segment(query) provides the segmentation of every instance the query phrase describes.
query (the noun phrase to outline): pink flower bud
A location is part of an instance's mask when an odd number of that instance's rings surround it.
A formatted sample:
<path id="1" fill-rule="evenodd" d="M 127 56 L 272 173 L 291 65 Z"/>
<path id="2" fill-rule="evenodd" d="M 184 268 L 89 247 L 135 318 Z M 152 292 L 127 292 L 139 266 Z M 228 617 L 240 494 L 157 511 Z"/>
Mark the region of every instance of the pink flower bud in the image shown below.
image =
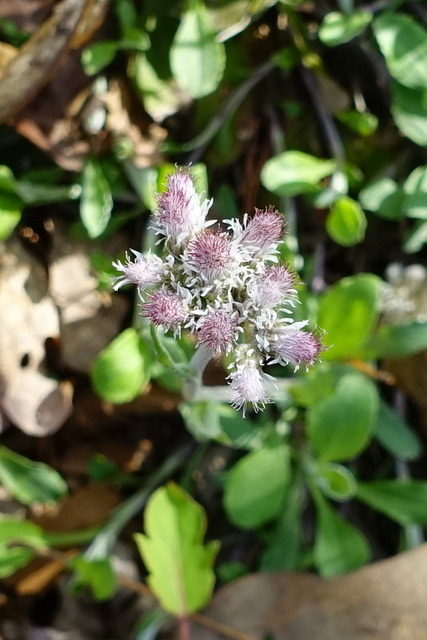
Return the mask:
<path id="1" fill-rule="evenodd" d="M 237 317 L 233 316 L 229 313 L 217 310 L 211 310 L 208 314 L 202 317 L 199 322 L 197 332 L 198 338 L 198 342 L 214 352 L 228 353 L 236 337 Z"/>
<path id="2" fill-rule="evenodd" d="M 297 325 L 301 326 L 301 323 L 295 323 L 285 328 L 278 329 L 275 333 L 274 339 L 270 341 L 270 349 L 274 358 L 269 364 L 277 363 L 284 365 L 291 363 L 298 369 L 301 364 L 312 365 L 317 358 L 321 349 L 321 345 L 319 340 L 313 333 L 303 331 L 295 326 Z"/>
<path id="3" fill-rule="evenodd" d="M 284 233 L 284 220 L 283 215 L 271 207 L 269 207 L 264 210 L 256 209 L 253 217 L 249 219 L 241 237 L 242 243 L 251 247 L 256 250 L 255 252 L 259 255 L 264 253 L 276 245 L 282 240 Z"/>
<path id="4" fill-rule="evenodd" d="M 163 271 L 163 263 L 161 259 L 156 256 L 151 254 L 144 256 L 139 252 L 131 250 L 135 257 L 133 262 L 127 253 L 126 256 L 126 261 L 123 265 L 119 260 L 112 265 L 124 274 L 113 278 L 112 277 L 113 287 L 115 291 L 119 290 L 121 286 L 128 284 L 135 284 L 139 289 L 143 289 L 159 282 Z"/>
<path id="5" fill-rule="evenodd" d="M 143 306 L 143 315 L 149 319 L 153 325 L 162 327 L 166 330 L 173 329 L 178 330 L 180 326 L 184 321 L 187 315 L 184 300 L 181 296 L 164 288 L 162 288 L 148 295 L 149 299 Z"/>
<path id="6" fill-rule="evenodd" d="M 296 281 L 296 276 L 290 269 L 282 265 L 267 266 L 263 273 L 259 275 L 249 287 L 249 295 L 256 305 L 263 307 L 273 307 L 280 304 L 287 295 L 292 299 L 297 294 L 294 288 Z"/>
<path id="7" fill-rule="evenodd" d="M 232 262 L 231 251 L 231 244 L 229 239 L 225 233 L 220 233 L 209 231 L 202 231 L 190 242 L 187 253 L 188 258 L 187 262 L 188 266 L 210 284 L 223 275 Z"/>

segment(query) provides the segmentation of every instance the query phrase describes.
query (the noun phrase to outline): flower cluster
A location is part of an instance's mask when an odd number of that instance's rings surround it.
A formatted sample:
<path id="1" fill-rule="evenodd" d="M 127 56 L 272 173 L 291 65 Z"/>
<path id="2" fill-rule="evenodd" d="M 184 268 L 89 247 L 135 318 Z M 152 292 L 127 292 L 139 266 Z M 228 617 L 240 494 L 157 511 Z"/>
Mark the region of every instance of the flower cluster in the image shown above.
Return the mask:
<path id="1" fill-rule="evenodd" d="M 142 299 L 142 313 L 155 327 L 173 331 L 177 337 L 184 328 L 195 334 L 198 347 L 206 350 L 210 355 L 231 354 L 229 381 L 233 394 L 233 406 L 245 410 L 249 402 L 256 412 L 269 402 L 267 383 L 274 379 L 264 371 L 265 365 L 277 363 L 308 366 L 316 360 L 321 347 L 318 339 L 313 333 L 303 330 L 307 322 L 294 322 L 290 314 L 297 301 L 296 276 L 288 267 L 278 263 L 278 248 L 284 237 L 284 220 L 282 214 L 272 208 L 257 210 L 251 218 L 246 213 L 241 223 L 238 219 L 226 220 L 227 233 L 211 226 L 216 223 L 205 220 L 212 201 L 202 199 L 197 193 L 188 169 L 181 168 L 168 177 L 166 190 L 158 196 L 158 207 L 154 215 L 153 228 L 163 244 L 163 259 L 152 254 L 144 255 L 132 250 L 133 258 L 126 256 L 125 264 L 119 261 L 113 264 L 121 275 L 113 279 L 115 291 L 128 282 L 136 285 Z"/>

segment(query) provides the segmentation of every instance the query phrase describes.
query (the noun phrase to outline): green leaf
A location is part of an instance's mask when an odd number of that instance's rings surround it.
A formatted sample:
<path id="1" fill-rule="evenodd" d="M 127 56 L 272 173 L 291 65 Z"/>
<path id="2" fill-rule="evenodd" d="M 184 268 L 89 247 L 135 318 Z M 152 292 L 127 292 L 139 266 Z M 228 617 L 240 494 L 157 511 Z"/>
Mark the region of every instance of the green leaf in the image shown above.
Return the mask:
<path id="1" fill-rule="evenodd" d="M 353 475 L 350 470 L 343 466 L 335 463 L 327 463 L 319 464 L 315 469 L 315 480 L 317 485 L 321 490 L 325 496 L 334 500 L 344 502 L 349 500 L 355 496 L 357 492 L 357 484 Z"/>
<path id="2" fill-rule="evenodd" d="M 86 75 L 91 76 L 96 74 L 111 63 L 115 57 L 119 47 L 119 43 L 112 41 L 102 41 L 93 44 L 85 49 L 82 53 L 81 59 L 83 68 Z"/>
<path id="3" fill-rule="evenodd" d="M 314 548 L 314 560 L 319 573 L 326 578 L 354 570 L 362 566 L 369 560 L 371 553 L 367 540 L 356 528 L 344 519 L 335 511 L 321 494 L 317 490 L 312 492 L 317 511 L 317 527 Z"/>
<path id="4" fill-rule="evenodd" d="M 242 528 L 257 528 L 276 517 L 282 506 L 286 494 L 289 477 L 289 451 L 287 446 L 277 446 L 272 448 L 262 448 L 251 452 L 238 461 L 227 475 L 224 492 L 224 506 L 228 516 L 233 523 Z"/>
<path id="5" fill-rule="evenodd" d="M 273 157 L 266 162 L 261 172 L 261 181 L 265 188 L 274 193 L 281 196 L 293 196 L 314 191 L 319 182 L 327 176 L 332 174 L 336 166 L 335 160 L 323 160 L 299 151 L 287 151 Z"/>
<path id="6" fill-rule="evenodd" d="M 83 171 L 82 191 L 80 205 L 80 214 L 82 222 L 91 238 L 96 238 L 105 230 L 110 219 L 113 203 L 110 188 L 102 170 L 101 166 L 97 160 L 93 158 L 87 158 Z"/>
<path id="7" fill-rule="evenodd" d="M 31 549 L 19 547 L 12 547 L 0 545 L 0 578 L 3 579 L 12 575 L 19 569 L 27 565 L 35 556 L 35 552 Z M 2 525 L 0 520 L 0 531 Z"/>
<path id="8" fill-rule="evenodd" d="M 0 193 L 0 242 L 6 240 L 11 234 L 21 219 L 23 204 L 19 197 L 10 193 Z"/>
<path id="9" fill-rule="evenodd" d="M 389 453 L 395 457 L 407 460 L 412 460 L 418 458 L 422 452 L 422 446 L 420 441 L 416 435 L 404 420 L 384 402 L 381 401 L 377 418 L 377 424 L 375 430 L 375 437 Z"/>
<path id="10" fill-rule="evenodd" d="M 411 140 L 417 144 L 423 146 L 427 146 L 427 89 L 411 89 L 395 82 L 392 89 L 392 101 L 391 110 L 396 124 L 400 131 Z"/>
<path id="11" fill-rule="evenodd" d="M 183 14 L 170 51 L 170 63 L 172 71 L 178 83 L 194 98 L 199 98 L 209 95 L 217 89 L 222 78 L 226 60 L 224 45 L 217 41 L 215 32 L 212 27 L 208 12 L 204 4 L 198 2 L 195 7 Z"/>
<path id="12" fill-rule="evenodd" d="M 351 358 L 356 355 L 366 341 L 377 320 L 378 314 L 377 308 L 379 296 L 380 280 L 376 276 L 369 274 L 361 274 L 343 279 L 329 289 L 322 297 L 320 301 L 318 317 L 318 324 L 326 332 L 322 338 L 324 346 L 329 348 L 322 353 L 322 360 Z"/>
<path id="13" fill-rule="evenodd" d="M 402 357 L 412 355 L 420 352 L 427 348 L 427 322 L 412 322 L 404 324 L 380 326 L 375 334 L 366 346 L 366 354 L 371 358 L 396 357 Z"/>
<path id="14" fill-rule="evenodd" d="M 347 373 L 354 371 L 349 365 L 338 363 L 321 363 L 302 377 L 296 378 L 290 389 L 291 394 L 298 406 L 306 407 L 311 407 L 319 401 L 329 396 L 334 392 L 338 382 Z"/>
<path id="15" fill-rule="evenodd" d="M 413 218 L 418 218 L 423 220 L 427 220 L 427 165 L 416 167 L 407 178 L 403 186 L 403 190 L 405 195 L 404 208 L 406 215 Z"/>
<path id="16" fill-rule="evenodd" d="M 210 599 L 215 579 L 212 567 L 218 548 L 218 543 L 212 542 L 205 546 L 201 545 L 206 527 L 205 511 L 191 497 L 175 484 L 171 483 L 155 491 L 149 500 L 145 512 L 145 527 L 146 535 L 136 534 L 135 539 L 140 553 L 149 571 L 148 584 L 161 603 L 164 609 L 178 616 L 186 616 L 202 608 Z"/>
<path id="17" fill-rule="evenodd" d="M 371 507 L 384 514 L 403 525 L 410 524 L 427 524 L 427 482 L 414 480 L 381 480 L 373 482 L 358 482 L 358 493 L 357 497 Z"/>
<path id="18" fill-rule="evenodd" d="M 427 241 L 427 222 L 417 222 L 414 226 L 406 236 L 404 241 L 403 248 L 404 252 L 409 254 L 418 252 L 424 245 Z"/>
<path id="19" fill-rule="evenodd" d="M 403 205 L 405 196 L 402 190 L 398 186 L 396 182 L 390 178 L 384 177 L 373 182 L 360 191 L 359 198 L 360 203 L 363 208 L 376 213 L 379 216 L 386 219 L 397 220 L 404 216 L 404 210 Z"/>
<path id="20" fill-rule="evenodd" d="M 357 202 L 347 196 L 343 196 L 337 200 L 331 209 L 326 220 L 326 228 L 331 238 L 336 242 L 344 246 L 351 246 L 363 240 L 365 233 L 367 222 L 363 211 Z"/>
<path id="21" fill-rule="evenodd" d="M 97 600 L 103 600 L 111 598 L 114 594 L 117 588 L 117 582 L 115 574 L 112 567 L 110 559 L 106 558 L 100 559 L 88 559 L 80 554 L 71 559 L 68 563 L 75 573 L 73 581 L 73 590 L 78 590 L 83 586 L 88 586 L 93 596 Z"/>
<path id="22" fill-rule="evenodd" d="M 337 386 L 335 393 L 314 405 L 309 409 L 307 419 L 307 430 L 309 441 L 321 461 L 344 461 L 352 458 L 359 454 L 368 444 L 376 423 L 378 407 L 378 393 L 374 384 L 360 374 L 355 373 L 345 375 Z"/>
<path id="23" fill-rule="evenodd" d="M 410 16 L 395 13 L 391 15 L 384 15 L 375 19 L 373 23 L 373 30 L 379 46 L 386 60 L 387 67 L 391 75 L 401 84 L 410 88 L 422 88 L 427 89 L 427 31 Z"/>
<path id="24" fill-rule="evenodd" d="M 147 344 L 141 340 L 138 334 L 132 327 L 123 332 L 108 345 L 97 357 L 91 369 L 90 375 L 93 387 L 100 397 L 109 402 L 117 404 L 131 401 L 142 391 L 150 379 L 151 361 L 151 353 Z"/>
<path id="25" fill-rule="evenodd" d="M 326 15 L 319 29 L 319 39 L 326 45 L 332 47 L 348 42 L 361 33 L 372 20 L 372 12 L 364 10 L 356 10 L 349 14 L 345 14 L 338 12 L 331 12 Z"/>
<path id="26" fill-rule="evenodd" d="M 295 480 L 291 485 L 284 504 L 282 512 L 273 530 L 267 546 L 262 556 L 260 570 L 263 571 L 284 571 L 297 569 L 300 557 L 301 537 L 301 512 L 303 507 L 304 497 L 304 490 L 302 484 Z"/>
<path id="27" fill-rule="evenodd" d="M 170 615 L 160 609 L 154 609 L 143 614 L 143 615 L 137 623 L 133 631 L 132 640 L 155 640 L 163 626 L 170 620 Z"/>
<path id="28" fill-rule="evenodd" d="M 135 56 L 131 70 L 131 75 L 137 88 L 141 94 L 145 109 L 150 116 L 157 122 L 162 122 L 166 117 L 175 114 L 182 104 L 182 96 L 177 90 L 176 84 L 172 77 L 164 79 L 159 76 L 154 68 L 150 63 L 145 53 L 140 53 Z M 154 206 L 149 208 L 154 208 L 156 204 L 154 200 Z"/>
<path id="29" fill-rule="evenodd" d="M 44 463 L 34 462 L 10 450 L 3 446 L 0 446 L 0 481 L 10 493 L 14 497 L 19 501 L 25 504 L 31 504 L 38 502 L 45 504 L 55 502 L 67 493 L 67 485 L 63 478 L 53 469 Z"/>
<path id="30" fill-rule="evenodd" d="M 378 124 L 378 119 L 374 114 L 367 112 L 363 112 L 352 110 L 337 113 L 337 118 L 350 129 L 359 135 L 364 136 L 370 136 L 377 130 Z"/>

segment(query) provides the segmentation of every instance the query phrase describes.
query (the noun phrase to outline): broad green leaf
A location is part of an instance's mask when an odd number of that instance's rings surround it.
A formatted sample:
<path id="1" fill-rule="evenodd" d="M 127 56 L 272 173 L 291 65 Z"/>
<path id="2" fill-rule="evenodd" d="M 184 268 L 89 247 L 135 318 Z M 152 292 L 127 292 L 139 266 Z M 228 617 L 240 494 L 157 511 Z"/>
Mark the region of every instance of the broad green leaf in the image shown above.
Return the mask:
<path id="1" fill-rule="evenodd" d="M 338 363 L 323 363 L 310 370 L 307 375 L 296 378 L 294 383 L 290 389 L 291 395 L 299 406 L 306 407 L 310 407 L 329 396 L 334 392 L 338 382 L 347 373 L 354 371 L 349 365 Z"/>
<path id="2" fill-rule="evenodd" d="M 265 447 L 251 452 L 238 461 L 227 475 L 224 492 L 224 505 L 228 516 L 233 523 L 243 528 L 257 528 L 277 516 L 282 506 L 287 491 L 289 478 L 289 448 L 283 445 L 270 448 Z"/>
<path id="3" fill-rule="evenodd" d="M 9 547 L 0 544 L 0 578 L 3 579 L 13 575 L 17 570 L 27 565 L 35 556 L 35 552 L 31 549 L 20 547 Z M 0 523 L 0 531 L 1 529 L 1 521 Z"/>
<path id="4" fill-rule="evenodd" d="M 329 213 L 326 220 L 326 228 L 329 234 L 334 241 L 344 246 L 352 246 L 363 240 L 365 233 L 367 222 L 363 211 L 357 202 L 347 196 L 343 196 L 336 201 Z"/>
<path id="5" fill-rule="evenodd" d="M 369 560 L 371 553 L 368 543 L 362 533 L 338 514 L 316 489 L 312 494 L 316 504 L 317 518 L 316 536 L 314 546 L 314 561 L 319 572 L 322 576 L 329 577 L 342 574 L 356 569 L 362 566 Z"/>
<path id="6" fill-rule="evenodd" d="M 416 167 L 416 169 L 408 176 L 403 186 L 403 190 L 405 195 L 404 205 L 404 209 L 407 216 L 420 219 L 427 220 L 427 165 Z"/>
<path id="7" fill-rule="evenodd" d="M 20 221 L 23 208 L 23 203 L 19 197 L 11 193 L 4 193 L 0 192 L 0 242 L 6 240 L 11 234 Z"/>
<path id="8" fill-rule="evenodd" d="M 422 351 L 427 348 L 427 322 L 415 322 L 396 325 L 385 325 L 381 326 L 370 340 L 366 347 L 366 353 L 370 358 L 395 357 L 402 357 L 411 355 Z"/>
<path id="9" fill-rule="evenodd" d="M 103 600 L 111 598 L 114 594 L 117 588 L 117 580 L 109 558 L 97 559 L 88 559 L 81 555 L 77 555 L 69 561 L 69 565 L 75 573 L 73 581 L 73 588 L 78 590 L 83 586 L 88 586 L 93 596 L 97 600 Z"/>
<path id="10" fill-rule="evenodd" d="M 403 525 L 410 524 L 427 524 L 427 482 L 414 480 L 381 480 L 372 482 L 358 482 L 358 493 L 357 497 L 371 507 L 384 514 Z"/>
<path id="11" fill-rule="evenodd" d="M 319 29 L 319 39 L 326 45 L 332 47 L 348 42 L 361 33 L 372 20 L 372 12 L 364 10 L 356 10 L 351 13 L 345 14 L 338 12 L 331 12 L 326 15 Z"/>
<path id="12" fill-rule="evenodd" d="M 318 324 L 325 332 L 322 339 L 326 349 L 321 356 L 323 360 L 343 359 L 355 356 L 364 344 L 376 322 L 378 315 L 378 305 L 380 281 L 376 276 L 369 274 L 361 274 L 343 279 L 329 289 L 322 297 L 320 301 L 318 317 Z"/>
<path id="13" fill-rule="evenodd" d="M 130 72 L 133 80 L 141 95 L 145 110 L 157 122 L 161 122 L 167 117 L 176 113 L 182 105 L 182 96 L 177 89 L 176 84 L 172 78 L 162 79 L 157 73 L 155 69 L 149 62 L 145 53 L 138 53 L 135 57 Z M 154 207 L 149 207 L 153 209 L 156 205 L 154 200 Z"/>
<path id="14" fill-rule="evenodd" d="M 420 441 L 417 436 L 403 419 L 384 402 L 381 401 L 377 418 L 377 424 L 375 430 L 375 437 L 389 453 L 395 457 L 407 460 L 411 460 L 421 456 L 422 448 Z"/>
<path id="15" fill-rule="evenodd" d="M 392 90 L 392 102 L 391 109 L 396 125 L 404 135 L 417 144 L 423 146 L 427 146 L 427 89 L 412 89 L 404 86 L 398 83 L 394 83 Z"/>
<path id="16" fill-rule="evenodd" d="M 80 205 L 80 214 L 82 222 L 91 238 L 97 237 L 105 230 L 110 219 L 113 203 L 110 188 L 99 163 L 95 158 L 87 158 L 83 171 L 82 191 Z"/>
<path id="17" fill-rule="evenodd" d="M 404 215 L 404 210 L 403 205 L 405 196 L 402 190 L 398 186 L 396 182 L 390 178 L 384 177 L 373 182 L 360 191 L 359 196 L 360 203 L 363 208 L 376 213 L 379 216 L 386 219 L 395 220 L 402 218 Z"/>
<path id="18" fill-rule="evenodd" d="M 38 502 L 45 504 L 55 502 L 67 493 L 67 485 L 63 478 L 53 469 L 46 464 L 32 461 L 10 450 L 3 446 L 0 446 L 0 482 L 10 493 L 14 497 L 19 501 L 25 504 L 32 504 Z"/>
<path id="19" fill-rule="evenodd" d="M 97 356 L 90 373 L 93 387 L 100 397 L 109 402 L 118 404 L 131 401 L 142 391 L 150 379 L 151 359 L 151 353 L 148 346 L 132 327 L 123 332 L 116 338 Z"/>
<path id="20" fill-rule="evenodd" d="M 303 507 L 304 497 L 304 491 L 300 482 L 294 481 L 291 485 L 284 504 L 283 509 L 273 530 L 267 546 L 262 556 L 260 570 L 263 571 L 283 571 L 297 569 L 300 557 L 301 537 L 301 512 Z"/>
<path id="21" fill-rule="evenodd" d="M 339 113 L 336 117 L 351 130 L 362 136 L 370 136 L 377 130 L 378 124 L 378 119 L 373 113 L 350 110 Z"/>
<path id="22" fill-rule="evenodd" d="M 84 72 L 89 76 L 97 74 L 102 69 L 112 62 L 115 57 L 119 47 L 119 43 L 112 41 L 100 41 L 102 42 L 97 42 L 84 49 L 81 59 Z"/>
<path id="23" fill-rule="evenodd" d="M 415 224 L 414 226 L 406 236 L 403 245 L 403 252 L 410 254 L 418 252 L 427 242 L 427 222 L 422 221 Z"/>
<path id="24" fill-rule="evenodd" d="M 307 419 L 307 432 L 310 443 L 321 461 L 343 461 L 351 459 L 360 453 L 368 444 L 376 423 L 378 407 L 378 393 L 374 384 L 359 373 L 345 375 L 337 386 L 335 393 L 325 399 L 318 402 L 309 409 Z"/>
<path id="25" fill-rule="evenodd" d="M 348 501 L 356 495 L 357 491 L 357 483 L 352 473 L 345 467 L 339 464 L 329 462 L 318 465 L 315 469 L 315 480 L 317 485 L 326 497 L 330 498 L 337 501 Z"/>
<path id="26" fill-rule="evenodd" d="M 170 63 L 172 71 L 179 85 L 183 88 L 194 98 L 200 98 L 214 92 L 218 87 L 223 75 L 226 60 L 224 44 L 218 42 L 210 20 L 209 15 L 204 3 L 198 2 L 183 15 L 170 51 Z"/>
<path id="27" fill-rule="evenodd" d="M 6 165 L 0 165 L 0 191 L 8 193 L 16 193 L 17 182 L 11 169 Z"/>
<path id="28" fill-rule="evenodd" d="M 379 46 L 386 60 L 387 67 L 391 75 L 401 84 L 410 88 L 422 88 L 427 89 L 427 31 L 410 16 L 396 13 L 390 15 L 384 15 L 375 19 L 373 23 L 373 30 Z"/>
<path id="29" fill-rule="evenodd" d="M 299 151 L 286 151 L 272 158 L 266 162 L 261 172 L 261 182 L 268 190 L 281 196 L 292 196 L 313 191 L 322 179 L 332 174 L 336 166 L 335 160 L 323 160 Z"/>
<path id="30" fill-rule="evenodd" d="M 193 499 L 175 484 L 171 483 L 155 491 L 149 500 L 145 512 L 145 534 L 136 534 L 135 539 L 140 553 L 149 572 L 148 584 L 161 603 L 164 609 L 178 616 L 186 616 L 202 608 L 208 601 L 211 595 L 215 579 L 212 567 L 218 548 L 218 543 L 212 542 L 203 547 L 202 542 L 206 527 L 205 511 Z"/>

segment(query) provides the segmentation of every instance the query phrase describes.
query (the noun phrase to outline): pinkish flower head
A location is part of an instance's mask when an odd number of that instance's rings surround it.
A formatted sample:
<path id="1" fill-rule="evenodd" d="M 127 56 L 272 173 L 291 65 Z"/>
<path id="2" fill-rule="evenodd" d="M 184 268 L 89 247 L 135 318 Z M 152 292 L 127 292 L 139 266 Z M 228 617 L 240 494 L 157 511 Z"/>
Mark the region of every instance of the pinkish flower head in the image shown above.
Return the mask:
<path id="1" fill-rule="evenodd" d="M 294 288 L 296 280 L 296 276 L 289 268 L 282 265 L 275 265 L 273 266 L 267 266 L 262 274 L 257 277 L 249 288 L 249 295 L 256 305 L 271 308 L 281 303 L 287 295 L 292 297 L 296 294 Z"/>
<path id="2" fill-rule="evenodd" d="M 264 210 L 256 209 L 253 217 L 249 219 L 243 232 L 241 238 L 242 243 L 254 249 L 257 254 L 262 254 L 276 245 L 282 240 L 284 233 L 284 220 L 282 214 L 270 206 Z"/>
<path id="3" fill-rule="evenodd" d="M 284 365 L 291 363 L 298 369 L 301 364 L 312 365 L 319 355 L 321 349 L 321 345 L 319 340 L 313 333 L 304 331 L 297 327 L 303 323 L 295 323 L 287 327 L 283 327 L 275 331 L 274 339 L 270 341 L 270 349 L 273 355 L 273 359 L 270 364 L 278 363 Z"/>
<path id="4" fill-rule="evenodd" d="M 177 330 L 186 318 L 187 314 L 183 297 L 175 293 L 164 288 L 162 288 L 148 295 L 149 299 L 143 306 L 143 315 L 149 319 L 153 325 L 161 327 L 166 330 L 173 329 Z"/>
<path id="5" fill-rule="evenodd" d="M 190 268 L 202 277 L 206 282 L 211 283 L 223 275 L 232 262 L 230 241 L 226 234 L 206 230 L 201 232 L 190 242 L 187 253 L 188 259 L 188 264 Z"/>
<path id="6" fill-rule="evenodd" d="M 158 196 L 157 224 L 157 228 L 163 235 L 168 236 L 175 242 L 179 242 L 186 237 L 204 228 L 207 211 L 211 203 L 206 201 L 202 205 L 198 194 L 195 189 L 193 181 L 187 169 L 183 168 L 168 176 L 166 190 Z"/>
<path id="7" fill-rule="evenodd" d="M 139 289 L 143 289 L 159 282 L 163 271 L 163 261 L 158 257 L 151 254 L 144 256 L 139 252 L 131 250 L 135 256 L 135 260 L 131 260 L 130 256 L 126 253 L 126 260 L 123 265 L 119 260 L 112 265 L 124 274 L 113 278 L 112 277 L 113 287 L 115 291 L 119 290 L 121 286 L 128 284 L 135 284 Z"/>
<path id="8" fill-rule="evenodd" d="M 266 391 L 264 381 L 264 374 L 258 365 L 252 360 L 248 360 L 247 365 L 241 365 L 237 370 L 230 375 L 231 381 L 230 387 L 233 393 L 233 398 L 231 404 L 234 408 L 243 410 L 243 416 L 245 416 L 248 403 L 251 403 L 253 408 L 256 412 L 264 408 L 269 401 Z"/>
<path id="9" fill-rule="evenodd" d="M 207 348 L 217 353 L 219 352 L 228 353 L 236 337 L 237 317 L 233 316 L 227 312 L 212 309 L 209 313 L 201 318 L 198 324 L 198 342 Z"/>

